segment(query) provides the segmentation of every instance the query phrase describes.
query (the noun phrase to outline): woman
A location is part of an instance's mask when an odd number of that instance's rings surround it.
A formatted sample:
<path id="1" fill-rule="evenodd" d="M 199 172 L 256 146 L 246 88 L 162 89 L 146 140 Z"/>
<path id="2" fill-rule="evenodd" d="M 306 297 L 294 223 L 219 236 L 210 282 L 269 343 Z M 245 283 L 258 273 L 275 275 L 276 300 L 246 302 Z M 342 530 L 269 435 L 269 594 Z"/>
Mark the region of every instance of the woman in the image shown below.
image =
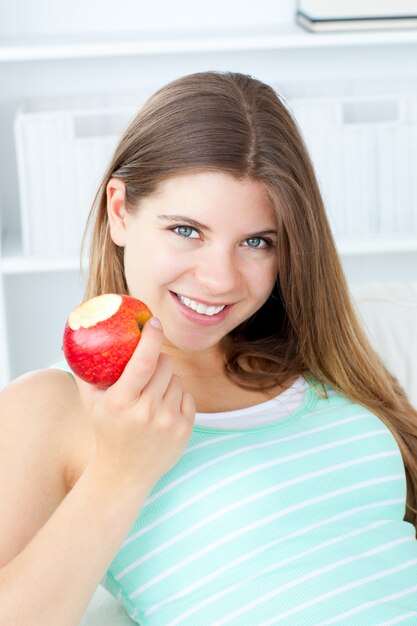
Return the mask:
<path id="1" fill-rule="evenodd" d="M 141 341 L 120 379 L 105 392 L 57 369 L 34 372 L 13 382 L 2 394 L 2 490 L 9 503 L 1 522 L 0 623 L 76 624 L 100 580 L 142 626 L 237 624 L 413 623 L 417 616 L 416 471 L 416 413 L 394 376 L 388 372 L 366 340 L 350 298 L 309 157 L 293 119 L 273 89 L 256 79 L 237 73 L 202 72 L 175 80 L 151 97 L 123 135 L 101 185 L 90 218 L 92 233 L 89 276 L 85 299 L 104 293 L 128 293 L 144 301 L 158 318 L 145 325 Z"/>

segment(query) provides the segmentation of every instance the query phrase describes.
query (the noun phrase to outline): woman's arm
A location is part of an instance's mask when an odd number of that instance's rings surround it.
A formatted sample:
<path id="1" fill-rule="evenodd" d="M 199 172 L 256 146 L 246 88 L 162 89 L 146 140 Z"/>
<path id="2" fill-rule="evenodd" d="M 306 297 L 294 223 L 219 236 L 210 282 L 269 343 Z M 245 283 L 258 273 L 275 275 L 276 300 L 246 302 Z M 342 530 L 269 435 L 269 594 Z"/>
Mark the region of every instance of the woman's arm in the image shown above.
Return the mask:
<path id="1" fill-rule="evenodd" d="M 173 372 L 173 360 L 160 352 L 163 332 L 145 327 L 141 341 L 120 380 L 104 392 L 78 381 L 80 392 L 74 400 L 74 382 L 53 384 L 52 376 L 69 376 L 60 372 L 38 372 L 26 379 L 16 381 L 0 395 L 0 498 L 2 514 L 0 522 L 0 626 L 76 626 L 102 577 L 124 540 L 156 481 L 177 462 L 189 438 L 194 421 L 195 407 L 192 397 L 183 392 L 180 380 Z M 65 461 L 67 436 L 61 436 L 61 432 L 70 432 L 74 418 L 74 447 L 79 433 L 83 433 L 74 414 L 76 404 L 90 423 L 91 453 L 84 471 L 67 494 L 64 485 Z M 84 447 L 86 437 L 81 434 L 79 444 Z M 43 510 L 39 515 L 38 502 Z"/>
<path id="2" fill-rule="evenodd" d="M 104 573 L 124 539 L 138 514 L 152 486 L 144 483 L 134 484 L 115 480 L 92 464 L 84 472 L 74 487 L 31 541 L 14 559 L 0 570 L 0 626 L 15 624 L 21 626 L 73 626 L 77 625 Z"/>

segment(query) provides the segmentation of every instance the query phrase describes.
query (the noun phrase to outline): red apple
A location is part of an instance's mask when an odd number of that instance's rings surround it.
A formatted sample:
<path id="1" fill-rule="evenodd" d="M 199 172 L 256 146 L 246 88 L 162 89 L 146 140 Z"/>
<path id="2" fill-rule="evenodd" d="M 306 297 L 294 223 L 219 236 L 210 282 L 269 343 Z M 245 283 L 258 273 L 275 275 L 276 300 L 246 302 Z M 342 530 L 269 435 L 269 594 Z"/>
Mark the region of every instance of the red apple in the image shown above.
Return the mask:
<path id="1" fill-rule="evenodd" d="M 150 309 L 142 302 L 130 296 L 118 294 L 104 294 L 92 298 L 75 308 L 69 316 L 65 326 L 63 341 L 63 351 L 68 364 L 75 374 L 84 380 L 101 388 L 109 387 L 119 378 L 136 347 L 140 339 L 143 326 L 152 316 Z"/>

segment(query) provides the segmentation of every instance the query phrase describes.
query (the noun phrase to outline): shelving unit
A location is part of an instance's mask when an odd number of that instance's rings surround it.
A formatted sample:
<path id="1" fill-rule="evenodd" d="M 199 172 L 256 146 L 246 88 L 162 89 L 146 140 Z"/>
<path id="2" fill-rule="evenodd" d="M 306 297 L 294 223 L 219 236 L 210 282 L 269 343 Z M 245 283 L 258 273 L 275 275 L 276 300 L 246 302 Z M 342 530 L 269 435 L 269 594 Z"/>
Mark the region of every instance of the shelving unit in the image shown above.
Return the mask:
<path id="1" fill-rule="evenodd" d="M 61 332 L 68 312 L 81 300 L 83 284 L 78 258 L 34 258 L 22 255 L 22 245 L 13 125 L 14 114 L 23 99 L 82 93 L 135 91 L 144 87 L 151 91 L 174 78 L 187 73 L 209 69 L 227 69 L 249 73 L 272 83 L 308 80 L 351 81 L 358 77 L 373 79 L 389 75 L 407 86 L 409 79 L 417 79 L 417 63 L 409 63 L 412 56 L 417 60 L 417 30 L 309 34 L 293 23 L 277 29 L 273 27 L 182 31 L 129 34 L 78 35 L 57 37 L 0 37 L 0 133 L 3 138 L 0 147 L 0 389 L 12 378 L 29 370 L 46 366 L 59 358 Z M 384 280 L 390 271 L 392 279 L 400 280 L 402 275 L 392 273 L 405 271 L 408 279 L 417 280 L 417 235 L 345 240 L 336 241 L 351 281 L 360 281 L 364 257 L 375 267 L 375 280 Z"/>
<path id="2" fill-rule="evenodd" d="M 47 39 L 34 36 L 21 38 L 13 37 L 0 37 L 0 62 L 16 62 L 86 58 L 95 58 L 147 55 L 207 53 L 212 52 L 288 50 L 320 48 L 332 48 L 368 46 L 417 44 L 417 29 L 328 33 L 310 33 L 295 24 L 288 24 L 277 29 L 266 26 L 262 28 L 219 29 L 213 30 L 201 29 L 189 31 L 139 33 L 135 36 L 130 35 L 75 35 L 68 37 L 51 37 Z"/>

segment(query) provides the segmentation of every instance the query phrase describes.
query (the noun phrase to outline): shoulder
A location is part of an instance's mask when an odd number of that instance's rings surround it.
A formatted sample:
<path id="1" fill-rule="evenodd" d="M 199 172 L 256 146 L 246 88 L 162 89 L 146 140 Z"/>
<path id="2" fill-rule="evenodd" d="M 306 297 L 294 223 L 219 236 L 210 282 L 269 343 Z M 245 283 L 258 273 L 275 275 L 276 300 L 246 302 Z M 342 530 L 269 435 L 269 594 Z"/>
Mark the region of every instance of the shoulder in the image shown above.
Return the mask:
<path id="1" fill-rule="evenodd" d="M 14 380 L 0 392 L 0 431 L 5 441 L 20 443 L 47 455 L 53 463 L 54 457 L 70 488 L 87 462 L 92 449 L 93 435 L 91 426 L 83 410 L 77 386 L 74 377 L 68 372 L 53 368 L 38 370 L 22 375 Z"/>
<path id="2" fill-rule="evenodd" d="M 45 425 L 53 418 L 55 426 L 63 422 L 66 418 L 80 403 L 77 387 L 74 377 L 69 373 L 55 369 L 44 369 L 30 372 L 15 379 L 0 392 L 0 408 L 13 409 L 14 421 L 19 419 L 21 424 L 30 425 Z M 1 416 L 5 415 L 2 409 Z"/>
<path id="3" fill-rule="evenodd" d="M 58 369 L 51 368 L 37 370 L 24 374 L 14 379 L 5 387 L 0 391 L 0 397 L 2 401 L 15 402 L 23 404 L 34 401 L 44 401 L 53 398 L 58 400 L 62 392 L 69 396 L 74 395 L 74 386 L 76 387 L 74 377 L 68 373 Z"/>
<path id="4" fill-rule="evenodd" d="M 75 380 L 70 374 L 56 370 L 39 370 L 24 375 L 14 380 L 0 392 L 0 501 L 5 503 L 0 518 L 0 567 L 16 556 L 46 522 L 57 508 L 85 468 L 92 450 L 92 432 L 82 411 Z"/>

